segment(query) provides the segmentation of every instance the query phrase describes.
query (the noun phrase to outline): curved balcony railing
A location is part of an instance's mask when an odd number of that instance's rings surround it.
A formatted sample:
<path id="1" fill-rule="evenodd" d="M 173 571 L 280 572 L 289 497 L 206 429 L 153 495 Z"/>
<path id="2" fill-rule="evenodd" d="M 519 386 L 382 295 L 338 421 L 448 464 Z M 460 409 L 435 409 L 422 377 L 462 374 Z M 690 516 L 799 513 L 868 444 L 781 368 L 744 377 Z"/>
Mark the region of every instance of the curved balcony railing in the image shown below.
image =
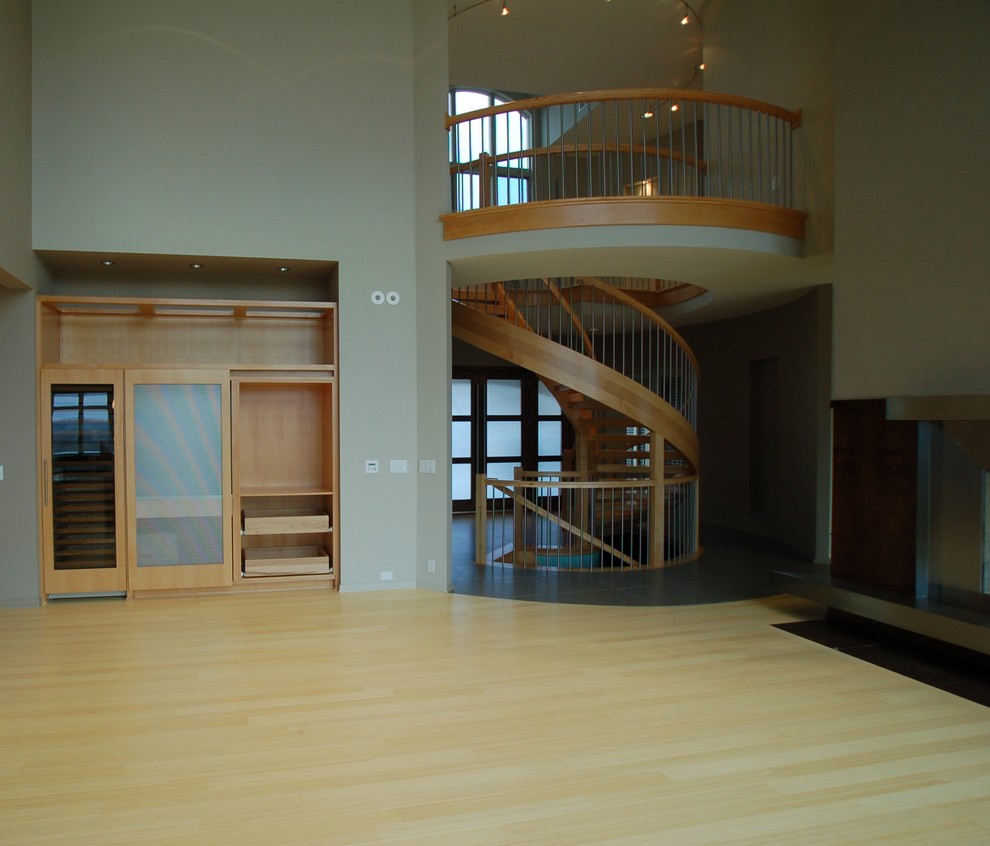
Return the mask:
<path id="1" fill-rule="evenodd" d="M 743 97 L 677 89 L 645 89 L 574 93 L 518 100 L 445 119 L 450 139 L 451 212 L 453 216 L 465 212 L 540 204 L 611 199 L 664 200 L 715 200 L 793 211 L 793 131 L 800 126 L 801 113 Z M 792 212 L 800 218 L 803 237 L 803 214 Z"/>

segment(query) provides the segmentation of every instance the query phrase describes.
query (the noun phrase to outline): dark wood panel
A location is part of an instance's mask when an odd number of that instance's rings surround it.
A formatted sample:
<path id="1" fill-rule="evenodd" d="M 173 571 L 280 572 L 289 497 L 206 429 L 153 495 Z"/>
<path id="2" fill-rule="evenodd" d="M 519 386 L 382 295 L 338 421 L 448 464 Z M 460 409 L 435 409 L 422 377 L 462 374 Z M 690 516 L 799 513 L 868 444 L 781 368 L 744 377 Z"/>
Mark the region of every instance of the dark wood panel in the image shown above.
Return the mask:
<path id="1" fill-rule="evenodd" d="M 917 424 L 912 421 L 892 421 L 885 418 L 885 400 L 833 402 L 833 452 L 832 577 L 899 594 L 913 595 L 915 591 L 917 472 Z"/>

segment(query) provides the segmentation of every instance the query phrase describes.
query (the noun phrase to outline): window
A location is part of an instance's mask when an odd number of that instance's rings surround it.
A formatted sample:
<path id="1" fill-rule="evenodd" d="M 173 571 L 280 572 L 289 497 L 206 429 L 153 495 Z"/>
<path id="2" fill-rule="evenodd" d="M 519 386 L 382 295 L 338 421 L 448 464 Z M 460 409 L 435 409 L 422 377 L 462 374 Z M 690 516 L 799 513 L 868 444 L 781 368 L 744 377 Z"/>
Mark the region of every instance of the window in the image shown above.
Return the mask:
<path id="1" fill-rule="evenodd" d="M 52 392 L 52 450 L 54 456 L 96 456 L 113 454 L 113 389 L 106 386 L 54 386 Z"/>
<path id="2" fill-rule="evenodd" d="M 461 211 L 492 205 L 500 206 L 528 202 L 532 160 L 528 157 L 508 158 L 508 154 L 526 151 L 532 147 L 532 117 L 526 112 L 507 112 L 455 125 L 451 132 L 450 162 L 465 166 L 453 175 L 454 210 Z M 492 93 L 473 90 L 452 90 L 449 97 L 450 115 L 459 115 L 511 102 Z M 482 184 L 482 156 L 491 157 L 487 184 Z"/>
<path id="3" fill-rule="evenodd" d="M 533 374 L 517 370 L 456 368 L 451 384 L 452 413 L 451 428 L 452 450 L 452 499 L 454 510 L 465 511 L 474 509 L 474 477 L 478 472 L 500 479 L 512 479 L 516 466 L 554 472 L 562 469 L 565 449 L 573 442 L 573 433 L 553 395 Z"/>

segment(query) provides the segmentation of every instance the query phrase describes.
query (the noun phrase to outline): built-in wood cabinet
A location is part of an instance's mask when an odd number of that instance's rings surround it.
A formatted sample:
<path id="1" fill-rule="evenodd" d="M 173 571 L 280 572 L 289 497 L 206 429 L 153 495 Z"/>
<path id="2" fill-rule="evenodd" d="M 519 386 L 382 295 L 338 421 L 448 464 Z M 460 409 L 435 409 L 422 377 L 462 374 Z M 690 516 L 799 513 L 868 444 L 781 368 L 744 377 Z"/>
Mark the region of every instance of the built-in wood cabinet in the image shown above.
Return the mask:
<path id="1" fill-rule="evenodd" d="M 42 578 L 44 596 L 91 593 L 253 589 L 295 586 L 339 587 L 337 468 L 336 311 L 334 304 L 39 296 L 38 325 L 41 400 Z"/>

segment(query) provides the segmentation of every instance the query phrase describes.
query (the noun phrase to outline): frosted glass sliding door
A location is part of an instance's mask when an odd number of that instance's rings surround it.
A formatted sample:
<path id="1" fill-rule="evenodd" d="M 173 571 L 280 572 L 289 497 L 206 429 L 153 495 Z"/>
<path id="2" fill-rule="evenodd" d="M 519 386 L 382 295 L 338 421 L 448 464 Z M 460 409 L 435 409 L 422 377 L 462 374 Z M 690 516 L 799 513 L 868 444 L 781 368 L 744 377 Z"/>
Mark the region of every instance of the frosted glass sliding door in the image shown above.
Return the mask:
<path id="1" fill-rule="evenodd" d="M 130 586 L 132 590 L 216 586 L 231 583 L 230 548 L 229 419 L 229 374 L 223 373 L 128 372 L 129 511 L 131 522 L 129 542 Z"/>

